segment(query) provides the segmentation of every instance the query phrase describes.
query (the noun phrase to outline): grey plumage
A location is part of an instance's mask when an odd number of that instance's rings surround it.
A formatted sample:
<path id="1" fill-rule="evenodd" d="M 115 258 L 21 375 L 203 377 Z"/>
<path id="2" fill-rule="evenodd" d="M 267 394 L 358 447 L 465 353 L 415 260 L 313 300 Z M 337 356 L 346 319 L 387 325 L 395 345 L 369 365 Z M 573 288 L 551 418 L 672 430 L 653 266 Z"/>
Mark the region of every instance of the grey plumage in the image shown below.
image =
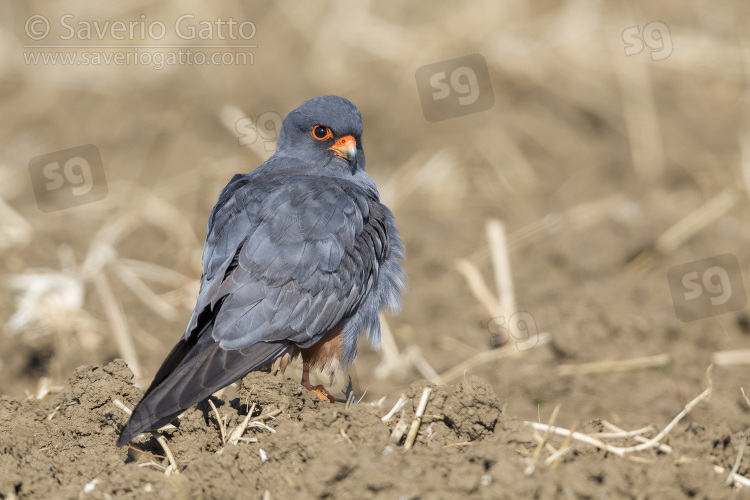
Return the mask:
<path id="1" fill-rule="evenodd" d="M 376 185 L 365 172 L 365 158 L 361 143 L 362 125 L 360 113 L 350 101 L 334 95 L 309 100 L 284 119 L 275 154 L 250 174 L 236 174 L 222 192 L 209 218 L 203 257 L 203 274 L 197 303 L 184 335 L 166 358 L 116 443 L 122 447 L 139 433 L 161 427 L 185 410 L 214 392 L 279 357 L 292 346 L 307 348 L 314 345 L 337 324 L 343 327 L 342 360 L 345 365 L 354 360 L 361 330 L 376 347 L 380 339 L 379 310 L 399 311 L 405 278 L 401 263 L 405 252 L 389 208 L 380 203 Z M 349 159 L 333 153 L 328 141 L 316 140 L 310 131 L 318 125 L 330 128 L 333 138 L 353 136 L 356 141 L 356 155 Z"/>

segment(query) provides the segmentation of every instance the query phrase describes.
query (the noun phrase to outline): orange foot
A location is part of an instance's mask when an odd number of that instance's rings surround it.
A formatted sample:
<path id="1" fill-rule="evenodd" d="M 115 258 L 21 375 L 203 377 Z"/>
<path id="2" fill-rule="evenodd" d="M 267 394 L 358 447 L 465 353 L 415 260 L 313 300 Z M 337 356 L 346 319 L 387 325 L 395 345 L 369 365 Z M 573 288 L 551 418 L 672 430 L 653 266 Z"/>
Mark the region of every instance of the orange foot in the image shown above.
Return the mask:
<path id="1" fill-rule="evenodd" d="M 333 395 L 332 395 L 325 389 L 323 385 L 312 386 L 311 383 L 309 386 L 305 385 L 306 388 L 318 396 L 319 400 L 322 401 L 328 400 L 330 403 L 334 403 L 335 399 Z"/>
<path id="2" fill-rule="evenodd" d="M 302 377 L 301 384 L 310 391 L 316 394 L 322 402 L 323 401 L 327 400 L 331 403 L 334 403 L 335 399 L 324 387 L 323 385 L 314 386 L 310 383 L 309 374 L 310 364 L 309 360 L 305 358 L 303 353 L 303 372 Z"/>

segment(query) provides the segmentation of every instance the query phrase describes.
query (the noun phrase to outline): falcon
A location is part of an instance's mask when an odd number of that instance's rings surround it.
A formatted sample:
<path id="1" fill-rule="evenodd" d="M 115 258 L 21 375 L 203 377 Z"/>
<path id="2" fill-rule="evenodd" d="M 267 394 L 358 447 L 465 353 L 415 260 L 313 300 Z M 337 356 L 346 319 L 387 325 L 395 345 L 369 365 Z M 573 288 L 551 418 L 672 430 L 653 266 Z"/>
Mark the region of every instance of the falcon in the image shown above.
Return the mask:
<path id="1" fill-rule="evenodd" d="M 221 193 L 209 217 L 202 261 L 203 271 L 197 304 L 183 336 L 169 353 L 120 434 L 117 445 L 125 445 L 140 433 L 155 430 L 174 420 L 180 413 L 249 373 L 277 363 L 283 371 L 291 359 L 302 357 L 302 385 L 322 399 L 334 400 L 322 385 L 311 386 L 309 370 L 344 368 L 355 359 L 361 332 L 377 347 L 380 340 L 379 311 L 399 312 L 406 279 L 402 264 L 406 252 L 390 210 L 380 200 L 376 184 L 365 171 L 365 157 L 361 138 L 363 129 L 360 111 L 349 100 L 336 96 L 323 96 L 307 101 L 284 118 L 274 155 L 249 174 L 236 174 Z"/>

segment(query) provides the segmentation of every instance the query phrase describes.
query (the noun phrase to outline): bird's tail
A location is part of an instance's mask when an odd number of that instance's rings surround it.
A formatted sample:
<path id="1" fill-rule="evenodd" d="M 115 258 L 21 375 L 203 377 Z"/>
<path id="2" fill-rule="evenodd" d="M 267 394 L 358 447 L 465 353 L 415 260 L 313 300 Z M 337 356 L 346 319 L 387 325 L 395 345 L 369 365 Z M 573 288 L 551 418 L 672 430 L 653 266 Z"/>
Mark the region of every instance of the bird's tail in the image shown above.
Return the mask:
<path id="1" fill-rule="evenodd" d="M 286 342 L 270 343 L 260 342 L 250 347 L 239 350 L 226 350 L 219 347 L 219 343 L 212 343 L 195 355 L 186 358 L 167 374 L 163 373 L 164 365 L 158 372 L 155 381 L 135 408 L 128 422 L 122 430 L 116 446 L 122 446 L 128 443 L 140 433 L 155 430 L 167 424 L 183 411 L 206 398 L 220 389 L 236 381 L 251 372 L 259 369 L 283 353 L 290 345 Z M 171 360 L 168 356 L 165 366 Z"/>

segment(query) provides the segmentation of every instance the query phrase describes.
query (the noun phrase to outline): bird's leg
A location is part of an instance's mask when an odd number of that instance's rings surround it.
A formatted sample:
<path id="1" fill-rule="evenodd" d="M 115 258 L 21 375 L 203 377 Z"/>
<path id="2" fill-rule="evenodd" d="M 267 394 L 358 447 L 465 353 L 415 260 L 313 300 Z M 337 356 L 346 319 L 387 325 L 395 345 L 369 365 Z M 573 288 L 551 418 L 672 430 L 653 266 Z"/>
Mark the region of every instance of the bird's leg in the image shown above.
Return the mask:
<path id="1" fill-rule="evenodd" d="M 280 372 L 284 374 L 289 362 L 291 359 L 290 349 L 276 359 L 260 368 L 259 371 L 266 372 L 270 373 L 275 376 Z"/>
<path id="2" fill-rule="evenodd" d="M 282 374 L 284 374 L 289 362 L 291 358 L 291 356 L 290 352 L 285 352 L 280 358 L 280 370 Z"/>
<path id="3" fill-rule="evenodd" d="M 332 404 L 335 400 L 333 396 L 325 389 L 323 385 L 313 386 L 310 381 L 309 375 L 310 363 L 309 359 L 304 359 L 307 357 L 303 355 L 303 371 L 301 384 L 307 389 L 312 392 L 316 394 L 321 401 L 329 400 Z"/>

